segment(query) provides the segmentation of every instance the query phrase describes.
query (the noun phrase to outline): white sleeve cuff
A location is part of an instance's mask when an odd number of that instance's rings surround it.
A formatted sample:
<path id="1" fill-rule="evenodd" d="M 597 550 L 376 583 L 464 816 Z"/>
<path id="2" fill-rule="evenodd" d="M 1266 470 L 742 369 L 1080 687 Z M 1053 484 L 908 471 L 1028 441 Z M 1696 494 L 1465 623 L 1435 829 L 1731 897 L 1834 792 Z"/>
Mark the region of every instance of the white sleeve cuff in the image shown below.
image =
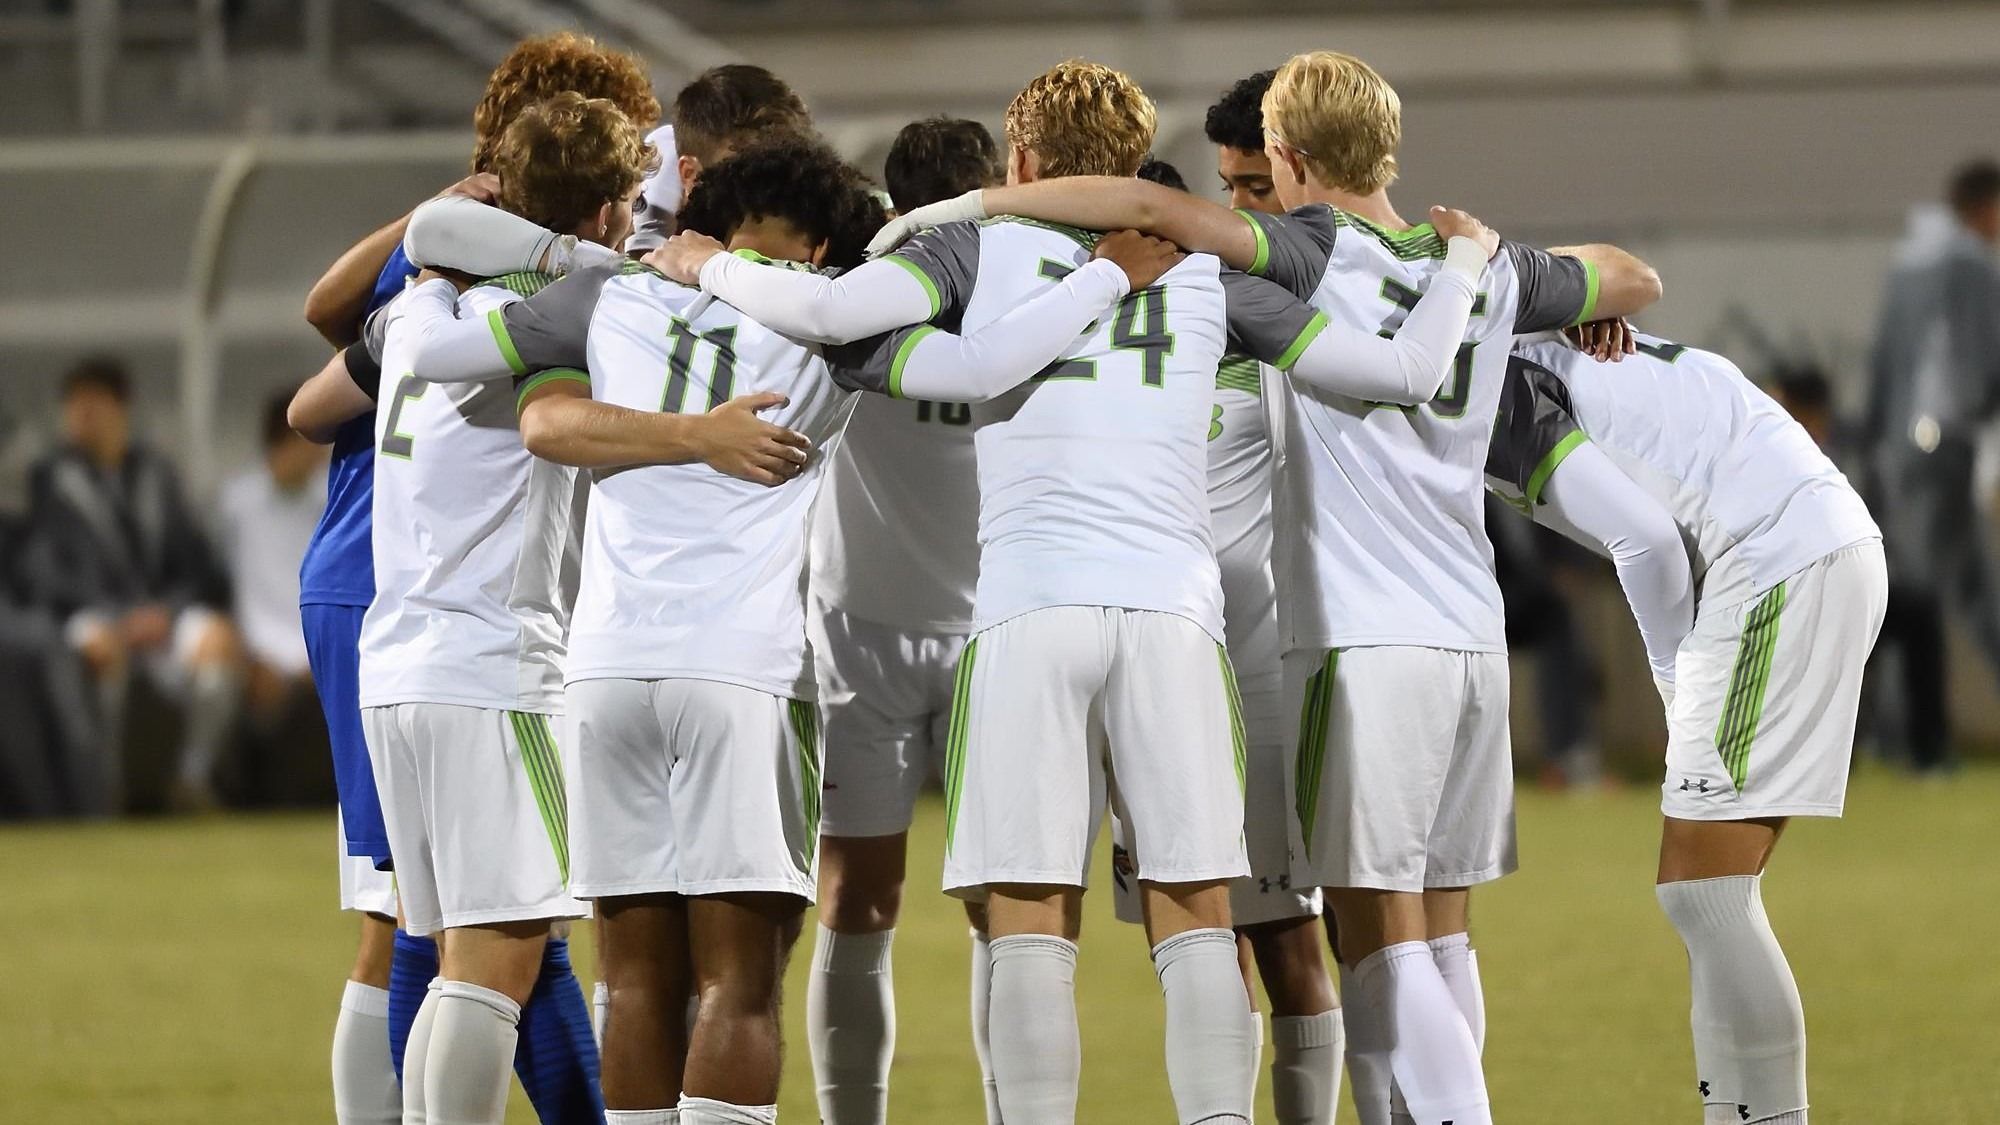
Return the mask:
<path id="1" fill-rule="evenodd" d="M 1485 249 L 1475 240 L 1460 235 L 1449 239 L 1443 270 L 1448 273 L 1454 273 L 1467 279 L 1476 285 L 1485 272 L 1488 259 Z"/>

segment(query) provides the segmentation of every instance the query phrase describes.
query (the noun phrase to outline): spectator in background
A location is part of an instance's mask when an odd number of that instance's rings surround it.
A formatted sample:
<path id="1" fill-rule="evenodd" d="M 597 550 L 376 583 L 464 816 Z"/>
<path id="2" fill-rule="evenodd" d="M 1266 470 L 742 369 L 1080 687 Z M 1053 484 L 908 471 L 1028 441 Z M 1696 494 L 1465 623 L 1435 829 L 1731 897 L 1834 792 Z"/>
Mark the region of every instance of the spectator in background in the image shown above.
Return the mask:
<path id="1" fill-rule="evenodd" d="M 1488 495 L 1486 527 L 1494 548 L 1496 578 L 1503 596 L 1507 646 L 1511 654 L 1533 653 L 1536 661 L 1535 703 L 1543 740 L 1536 769 L 1539 781 L 1548 788 L 1592 788 L 1603 781 L 1603 755 L 1598 736 L 1598 711 L 1603 695 L 1602 670 L 1584 635 L 1573 606 L 1577 580 L 1587 569 L 1591 556 L 1581 548 L 1521 517 L 1495 496 Z"/>
<path id="2" fill-rule="evenodd" d="M 1923 692 L 1907 701 L 1910 724 L 1908 752 L 1915 768 L 1932 771 L 1948 765 L 1948 733 L 1944 697 L 1943 613 L 1948 605 L 1965 619 L 1988 658 L 2000 669 L 2000 590 L 1993 578 L 1988 541 L 1990 522 L 1975 493 L 1975 464 L 1981 431 L 2000 406 L 2000 265 L 1994 258 L 2000 242 L 2000 164 L 1983 159 L 1963 166 L 1950 178 L 1946 210 L 1919 209 L 1890 275 L 1871 365 L 1872 387 L 1864 437 L 1878 488 L 1876 512 L 1883 524 L 1892 585 L 1883 638 L 1905 652 L 1906 677 Z M 1915 682 L 1934 661 L 1936 674 Z"/>
<path id="3" fill-rule="evenodd" d="M 299 607 L 299 567 L 325 505 L 326 448 L 307 441 L 289 427 L 286 416 L 290 392 L 268 399 L 262 415 L 262 463 L 239 474 L 226 485 L 221 496 L 221 540 L 233 592 L 234 615 L 245 649 L 245 694 L 252 718 L 268 724 L 281 716 L 296 691 L 311 687 L 311 678 Z"/>
<path id="4" fill-rule="evenodd" d="M 134 666 L 186 708 L 183 737 L 169 799 L 176 809 L 197 810 L 214 805 L 213 772 L 235 720 L 239 687 L 240 647 L 235 629 L 220 610 L 224 582 L 170 464 L 131 440 L 129 377 L 118 361 L 95 357 L 75 366 L 63 380 L 61 406 L 62 446 L 32 469 L 23 580 L 31 603 L 57 615 L 70 645 L 82 654 L 100 688 L 111 754 L 121 745 L 126 686 Z"/>

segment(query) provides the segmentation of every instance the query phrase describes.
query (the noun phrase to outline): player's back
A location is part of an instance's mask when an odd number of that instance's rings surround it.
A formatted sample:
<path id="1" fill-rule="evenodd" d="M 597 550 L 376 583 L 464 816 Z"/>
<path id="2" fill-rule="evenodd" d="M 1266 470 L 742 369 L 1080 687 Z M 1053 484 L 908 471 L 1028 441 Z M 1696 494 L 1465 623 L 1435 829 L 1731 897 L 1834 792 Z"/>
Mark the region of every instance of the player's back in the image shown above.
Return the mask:
<path id="1" fill-rule="evenodd" d="M 411 374 L 414 343 L 401 328 L 398 301 L 380 313 L 382 393 L 377 419 L 373 549 L 378 591 L 363 622 L 361 700 L 364 707 L 422 701 L 524 711 L 560 711 L 563 640 L 576 560 L 572 520 L 575 471 L 534 458 L 523 448 L 516 419 L 514 387 L 507 381 L 433 385 Z M 458 301 L 461 317 L 480 318 L 547 282 L 543 275 L 513 275 L 469 289 Z"/>
<path id="2" fill-rule="evenodd" d="M 1168 612 L 1191 618 L 1221 640 L 1220 594 L 1209 518 L 1206 438 L 1212 419 L 1216 370 L 1225 348 L 1225 306 L 1217 261 L 1204 254 L 1181 261 L 1153 286 L 1129 295 L 1112 314 L 1092 325 L 1060 358 L 1020 388 L 974 408 L 980 496 L 977 626 L 984 628 L 1031 610 L 1058 605 L 1094 605 Z M 1080 232 L 1018 221 L 998 221 L 981 227 L 976 285 L 962 315 L 965 332 L 975 331 L 1088 261 L 1095 239 Z"/>
<path id="3" fill-rule="evenodd" d="M 1543 339 L 1520 347 L 1517 354 L 1554 377 L 1553 392 L 1598 447 L 1669 510 L 1692 542 L 1695 570 L 1708 598 L 1767 588 L 1825 554 L 1880 534 L 1860 499 L 1839 470 L 1798 423 L 1724 356 L 1641 334 L 1638 354 L 1603 365 L 1555 339 Z"/>
<path id="4" fill-rule="evenodd" d="M 1213 541 L 1224 593 L 1227 643 L 1240 678 L 1262 669 L 1274 669 L 1280 657 L 1271 559 L 1272 537 L 1272 446 L 1263 392 L 1263 365 L 1249 356 L 1229 355 L 1219 369 L 1208 434 L 1208 482 Z"/>
<path id="5" fill-rule="evenodd" d="M 1502 609 L 1483 518 L 1483 469 L 1519 305 L 1519 285 L 1508 254 L 1502 252 L 1490 265 L 1456 361 L 1436 399 L 1419 407 L 1399 407 L 1352 400 L 1289 380 L 1280 510 L 1276 513 L 1288 648 L 1419 645 L 1475 651 L 1505 651 Z M 1333 228 L 1326 268 L 1310 301 L 1331 320 L 1365 331 L 1394 332 L 1443 263 L 1446 246 L 1427 225 L 1405 232 L 1390 232 L 1343 213 L 1321 210 Z"/>
<path id="6" fill-rule="evenodd" d="M 835 384 L 818 349 L 772 331 L 719 300 L 642 270 L 606 280 L 590 319 L 587 343 L 589 377 L 594 399 L 638 410 L 703 413 L 737 396 L 771 390 L 790 400 L 762 417 L 805 434 L 815 445 L 814 459 L 798 479 L 774 489 L 740 480 L 700 464 L 643 466 L 596 473 L 586 526 L 583 576 L 571 637 L 568 679 L 691 677 L 734 683 L 793 698 L 813 698 L 805 639 L 804 606 L 809 515 L 829 457 L 833 457 L 852 395 Z"/>

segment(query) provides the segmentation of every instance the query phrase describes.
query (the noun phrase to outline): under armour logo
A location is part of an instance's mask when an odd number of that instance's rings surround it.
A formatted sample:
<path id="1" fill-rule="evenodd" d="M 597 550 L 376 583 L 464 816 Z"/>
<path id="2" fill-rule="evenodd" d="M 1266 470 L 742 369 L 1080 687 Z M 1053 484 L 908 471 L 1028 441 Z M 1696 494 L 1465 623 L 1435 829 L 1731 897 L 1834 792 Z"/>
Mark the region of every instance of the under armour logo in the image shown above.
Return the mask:
<path id="1" fill-rule="evenodd" d="M 1275 890 L 1287 891 L 1291 890 L 1291 882 L 1288 874 L 1274 878 L 1268 877 L 1259 877 L 1260 892 L 1269 894 Z"/>
<path id="2" fill-rule="evenodd" d="M 1710 1093 L 1710 1084 L 1705 1080 L 1698 1082 L 1699 1094 L 1706 1098 Z"/>
<path id="3" fill-rule="evenodd" d="M 1748 1121 L 1750 1117 L 1749 1109 L 1747 1105 L 1739 1104 L 1738 1106 L 1739 1116 L 1739 1120 Z"/>
<path id="4" fill-rule="evenodd" d="M 1704 794 L 1709 791 L 1709 784 L 1707 779 L 1694 780 L 1684 778 L 1679 788 L 1681 792 L 1698 792 Z"/>

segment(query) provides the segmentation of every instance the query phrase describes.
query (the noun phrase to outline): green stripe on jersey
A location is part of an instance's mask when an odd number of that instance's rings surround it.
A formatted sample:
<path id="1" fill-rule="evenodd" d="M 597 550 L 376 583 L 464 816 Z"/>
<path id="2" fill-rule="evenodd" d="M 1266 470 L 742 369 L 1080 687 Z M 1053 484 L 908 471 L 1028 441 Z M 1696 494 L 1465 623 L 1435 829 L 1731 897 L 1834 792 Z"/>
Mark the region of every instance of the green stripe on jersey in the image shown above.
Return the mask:
<path id="1" fill-rule="evenodd" d="M 970 689 L 979 638 L 975 637 L 964 646 L 955 672 L 953 702 L 947 740 L 944 783 L 946 806 L 946 844 L 947 856 L 951 852 L 962 794 L 970 717 Z"/>
<path id="2" fill-rule="evenodd" d="M 1224 356 L 1218 368 L 1216 380 L 1217 388 L 1237 391 L 1257 395 L 1261 395 L 1261 365 L 1253 357 L 1237 354 Z"/>
<path id="3" fill-rule="evenodd" d="M 1247 781 L 1247 738 L 1239 687 L 1225 646 L 1218 644 L 1216 648 L 1227 702 L 1233 750 L 1233 764 L 1240 791 L 1246 790 Z"/>
<path id="4" fill-rule="evenodd" d="M 822 790 L 822 760 L 817 703 L 798 700 L 788 700 L 789 717 L 797 743 L 801 780 L 801 795 L 806 821 L 806 861 L 809 869 L 815 852 L 821 816 Z"/>
<path id="5" fill-rule="evenodd" d="M 561 381 L 570 381 L 579 382 L 588 387 L 590 383 L 590 378 L 587 372 L 573 368 L 549 368 L 528 377 L 522 381 L 517 391 L 517 413 L 524 405 L 529 395 L 549 383 Z"/>
<path id="6" fill-rule="evenodd" d="M 1577 448 L 1588 441 L 1587 435 L 1580 431 L 1572 431 L 1564 436 L 1540 461 L 1526 482 L 1524 498 L 1530 508 L 1541 503 L 1540 497 L 1548 480 L 1564 460 Z"/>
<path id="7" fill-rule="evenodd" d="M 1585 261 L 1583 263 L 1586 273 L 1587 286 L 1585 303 L 1581 312 L 1573 323 L 1582 324 L 1595 319 L 1595 311 L 1599 299 L 1601 284 L 1600 272 L 1595 264 Z"/>
<path id="8" fill-rule="evenodd" d="M 1307 855 L 1311 854 L 1320 796 L 1320 783 L 1323 772 L 1328 728 L 1330 721 L 1339 650 L 1330 649 L 1320 670 L 1308 679 L 1302 706 L 1294 767 L 1295 807 Z"/>
<path id="9" fill-rule="evenodd" d="M 539 271 L 517 271 L 491 277 L 479 283 L 482 287 L 486 286 L 502 288 L 524 297 L 532 296 L 557 280 L 555 275 Z"/>
<path id="10" fill-rule="evenodd" d="M 903 398 L 901 387 L 905 367 L 919 342 L 929 335 L 939 330 L 929 325 L 922 325 L 910 333 L 899 345 L 893 357 L 887 381 L 887 394 L 893 398 Z"/>
<path id="11" fill-rule="evenodd" d="M 941 297 L 935 283 L 919 265 L 907 258 L 892 253 L 885 260 L 895 263 L 910 273 L 921 285 L 928 298 L 930 306 L 930 316 L 936 316 L 942 307 Z"/>
<path id="12" fill-rule="evenodd" d="M 1446 254 L 1446 244 L 1428 222 L 1402 231 L 1391 230 L 1352 213 L 1340 212 L 1341 217 L 1349 224 L 1375 237 L 1400 260 L 1408 261 L 1443 258 Z"/>
<path id="13" fill-rule="evenodd" d="M 1254 236 L 1256 248 L 1253 260 L 1246 273 L 1261 276 L 1269 265 L 1270 249 L 1268 235 L 1263 226 L 1248 209 L 1237 208 L 1237 213 L 1242 216 L 1249 225 Z"/>
<path id="14" fill-rule="evenodd" d="M 1298 336 L 1275 361 L 1274 366 L 1287 370 L 1295 365 L 1310 345 L 1329 325 L 1325 314 L 1316 310 Z"/>
<path id="15" fill-rule="evenodd" d="M 1746 620 L 1716 738 L 1717 750 L 1739 795 L 1747 776 L 1750 752 L 1761 720 L 1779 631 L 1779 619 L 1787 598 L 1787 583 L 1780 582 L 1754 607 Z"/>
<path id="16" fill-rule="evenodd" d="M 569 876 L 569 853 L 567 837 L 566 793 L 560 757 L 545 715 L 509 711 L 509 717 L 525 772 L 556 857 L 563 880 L 567 883 Z"/>
<path id="17" fill-rule="evenodd" d="M 487 318 L 488 324 L 497 345 L 511 372 L 517 376 L 527 374 L 528 368 L 522 360 L 505 326 L 501 308 L 489 311 Z"/>

